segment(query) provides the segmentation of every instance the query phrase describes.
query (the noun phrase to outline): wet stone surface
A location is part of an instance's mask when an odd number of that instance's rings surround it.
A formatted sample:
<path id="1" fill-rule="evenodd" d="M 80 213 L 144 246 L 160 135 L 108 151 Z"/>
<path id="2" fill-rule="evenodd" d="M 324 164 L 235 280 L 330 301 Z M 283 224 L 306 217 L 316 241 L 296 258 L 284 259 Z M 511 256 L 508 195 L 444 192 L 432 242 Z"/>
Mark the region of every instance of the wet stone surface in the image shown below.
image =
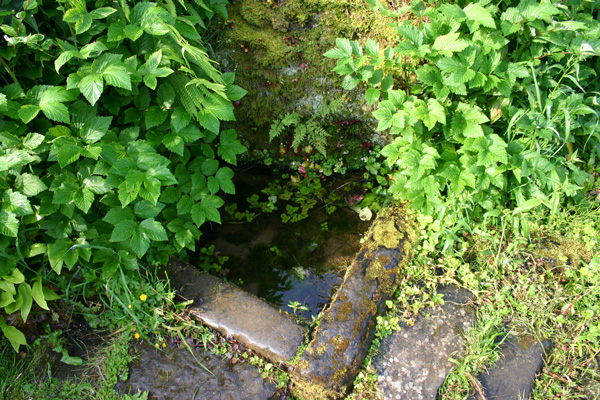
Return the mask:
<path id="1" fill-rule="evenodd" d="M 200 352 L 196 353 L 196 357 L 207 369 L 203 368 L 195 361 L 188 348 L 180 348 L 161 350 L 156 349 L 146 342 L 142 342 L 137 349 L 140 358 L 130 364 L 129 379 L 125 382 L 121 382 L 116 388 L 118 392 L 135 394 L 140 391 L 149 391 L 148 399 L 175 400 L 266 400 L 275 395 L 275 386 L 263 380 L 255 367 L 245 363 L 232 364 L 221 356 Z"/>
<path id="2" fill-rule="evenodd" d="M 478 378 L 486 399 L 503 400 L 518 400 L 530 398 L 535 381 L 536 374 L 540 372 L 543 365 L 545 354 L 550 350 L 552 343 L 547 340 L 539 341 L 531 335 L 525 335 L 520 338 L 510 337 L 505 340 L 500 347 L 501 357 L 496 365 L 481 373 Z M 480 393 L 473 393 L 468 400 L 481 400 Z"/>
<path id="3" fill-rule="evenodd" d="M 460 333 L 470 330 L 475 322 L 475 313 L 466 305 L 471 295 L 467 291 L 450 286 L 437 288 L 438 293 L 444 294 L 445 305 L 428 311 L 422 311 L 414 326 L 403 326 L 401 330 L 392 334 L 382 341 L 378 354 L 375 358 L 373 363 L 379 374 L 379 385 L 387 400 L 397 399 L 408 400 L 436 400 L 437 392 L 454 364 L 448 360 L 453 353 L 461 351 L 464 347 L 464 342 Z M 429 317 L 424 316 L 429 313 Z"/>
<path id="4" fill-rule="evenodd" d="M 297 350 L 304 338 L 305 328 L 295 322 L 288 316 L 273 306 L 233 285 L 222 280 L 197 270 L 192 266 L 183 262 L 173 261 L 166 267 L 171 283 L 171 287 L 179 291 L 180 295 L 187 299 L 194 300 L 194 304 L 189 307 L 191 315 L 226 336 L 231 336 L 248 348 L 276 363 L 281 361 L 287 362 L 296 355 Z"/>
<path id="5" fill-rule="evenodd" d="M 342 399 L 351 386 L 361 367 L 375 333 L 376 318 L 384 307 L 385 302 L 393 294 L 403 270 L 402 265 L 410 253 L 412 227 L 402 211 L 393 209 L 380 214 L 371 227 L 363 246 L 346 273 L 343 283 L 329 307 L 325 310 L 311 341 L 295 365 L 292 377 L 295 384 L 294 393 L 297 397 L 307 400 Z"/>

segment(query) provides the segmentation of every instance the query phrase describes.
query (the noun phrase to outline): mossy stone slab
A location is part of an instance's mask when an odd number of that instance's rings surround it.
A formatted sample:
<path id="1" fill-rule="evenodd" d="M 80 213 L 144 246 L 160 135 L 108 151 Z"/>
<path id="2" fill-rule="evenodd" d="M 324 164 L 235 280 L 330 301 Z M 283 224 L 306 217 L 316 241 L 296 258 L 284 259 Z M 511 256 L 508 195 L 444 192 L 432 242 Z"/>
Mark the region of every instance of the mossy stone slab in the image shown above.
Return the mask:
<path id="1" fill-rule="evenodd" d="M 179 291 L 180 295 L 189 300 L 194 300 L 194 304 L 190 307 L 191 315 L 226 336 L 231 336 L 244 345 L 273 362 L 289 362 L 295 355 L 304 338 L 305 328 L 298 324 L 290 317 L 273 306 L 233 285 L 218 278 L 197 270 L 191 265 L 177 261 L 171 261 L 168 266 L 167 270 L 173 288 Z"/>
<path id="2" fill-rule="evenodd" d="M 528 333 L 519 337 L 510 336 L 504 340 L 500 347 L 501 358 L 494 366 L 481 373 L 478 377 L 483 393 L 487 399 L 502 400 L 516 400 L 529 399 L 535 384 L 536 375 L 541 371 L 546 353 L 550 350 L 552 343 L 548 340 L 539 340 Z M 480 393 L 474 392 L 468 400 L 477 400 L 481 398 Z"/>
<path id="3" fill-rule="evenodd" d="M 413 225 L 403 209 L 392 208 L 381 212 L 371 227 L 359 252 L 346 273 L 343 284 L 332 301 L 330 307 L 324 311 L 323 316 L 313 334 L 313 338 L 294 366 L 292 377 L 295 385 L 293 394 L 304 400 L 320 400 L 345 397 L 361 367 L 375 333 L 376 318 L 385 307 L 385 303 L 393 294 L 404 272 L 404 264 L 409 258 L 411 245 L 415 237 Z"/>
<path id="4" fill-rule="evenodd" d="M 195 357 L 203 366 L 199 365 L 187 348 L 183 347 L 173 349 L 169 348 L 159 350 L 144 341 L 140 343 L 136 350 L 139 356 L 130 366 L 129 379 L 125 382 L 119 383 L 116 389 L 120 392 L 135 394 L 140 391 L 149 391 L 148 399 L 181 400 L 254 400 L 258 399 L 265 400 L 272 398 L 276 390 L 274 385 L 263 380 L 257 368 L 246 363 L 233 364 L 221 356 L 214 355 L 203 351 L 195 351 Z"/>
<path id="5" fill-rule="evenodd" d="M 373 363 L 379 375 L 379 386 L 387 399 L 394 400 L 435 400 L 439 388 L 454 365 L 450 360 L 451 355 L 460 351 L 465 347 L 462 333 L 470 329 L 475 324 L 475 313 L 467 304 L 470 298 L 469 292 L 452 286 L 438 288 L 437 292 L 444 294 L 444 305 L 433 309 L 423 310 L 413 326 L 402 325 L 400 330 L 395 332 L 383 340 Z"/>

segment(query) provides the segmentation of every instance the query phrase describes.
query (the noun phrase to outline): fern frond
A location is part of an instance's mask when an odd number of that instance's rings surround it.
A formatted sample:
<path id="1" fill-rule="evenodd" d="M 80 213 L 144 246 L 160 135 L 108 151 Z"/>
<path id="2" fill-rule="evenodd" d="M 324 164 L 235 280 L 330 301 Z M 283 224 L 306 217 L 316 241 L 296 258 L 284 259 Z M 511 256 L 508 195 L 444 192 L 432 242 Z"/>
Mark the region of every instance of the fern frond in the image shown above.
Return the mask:
<path id="1" fill-rule="evenodd" d="M 292 145 L 292 146 L 296 152 L 298 148 L 302 142 L 307 136 L 309 132 L 308 129 L 308 125 L 306 124 L 298 124 L 294 132 L 294 137 Z"/>
<path id="2" fill-rule="evenodd" d="M 278 120 L 274 121 L 271 126 L 269 133 L 269 140 L 270 142 L 275 138 L 279 136 L 283 133 L 284 129 L 292 125 L 297 126 L 300 122 L 300 116 L 295 112 L 291 112 L 293 113 L 288 113 L 282 117 Z"/>
<path id="3" fill-rule="evenodd" d="M 308 142 L 318 151 L 326 157 L 326 151 L 327 139 L 330 135 L 321 125 L 320 123 L 313 119 L 312 119 L 306 124 L 308 131 Z"/>

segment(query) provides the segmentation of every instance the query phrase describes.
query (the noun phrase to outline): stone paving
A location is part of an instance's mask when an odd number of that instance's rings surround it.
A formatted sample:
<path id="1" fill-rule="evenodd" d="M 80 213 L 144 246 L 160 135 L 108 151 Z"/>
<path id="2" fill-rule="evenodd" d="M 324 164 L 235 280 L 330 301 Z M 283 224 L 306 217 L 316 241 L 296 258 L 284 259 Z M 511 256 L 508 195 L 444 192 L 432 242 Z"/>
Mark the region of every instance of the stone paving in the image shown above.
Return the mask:
<path id="1" fill-rule="evenodd" d="M 196 270 L 192 265 L 174 261 L 168 267 L 171 285 L 182 297 L 195 301 L 190 309 L 194 317 L 273 363 L 291 371 L 295 397 L 300 400 L 342 399 L 349 391 L 373 338 L 376 318 L 382 311 L 384 302 L 395 289 L 401 264 L 407 258 L 408 234 L 397 234 L 405 227 L 402 221 L 394 218 L 381 221 L 378 217 L 371 229 L 365 246 L 357 255 L 338 293 L 324 313 L 320 324 L 311 332 L 282 311 L 228 283 Z M 476 325 L 475 311 L 469 303 L 470 293 L 455 287 L 437 287 L 445 302 L 442 306 L 422 311 L 414 326 L 404 326 L 383 340 L 373 364 L 379 375 L 378 384 L 386 400 L 435 400 L 440 387 L 453 367 L 452 358 L 458 358 L 464 346 L 463 334 Z M 147 344 L 138 349 L 140 357 L 131 367 L 129 380 L 119 389 L 126 392 L 149 391 L 149 399 L 266 400 L 281 398 L 272 383 L 265 382 L 256 368 L 246 363 L 233 363 L 222 357 L 201 353 L 197 355 L 210 372 L 200 367 L 185 347 L 158 351 Z M 518 400 L 529 398 L 537 372 L 541 369 L 545 352 L 550 346 L 549 342 L 524 336 L 519 338 L 508 337 L 500 346 L 501 360 L 478 377 L 480 385 L 470 399 Z M 371 239 L 384 244 L 368 247 Z M 301 346 L 308 334 L 310 338 L 307 345 Z"/>

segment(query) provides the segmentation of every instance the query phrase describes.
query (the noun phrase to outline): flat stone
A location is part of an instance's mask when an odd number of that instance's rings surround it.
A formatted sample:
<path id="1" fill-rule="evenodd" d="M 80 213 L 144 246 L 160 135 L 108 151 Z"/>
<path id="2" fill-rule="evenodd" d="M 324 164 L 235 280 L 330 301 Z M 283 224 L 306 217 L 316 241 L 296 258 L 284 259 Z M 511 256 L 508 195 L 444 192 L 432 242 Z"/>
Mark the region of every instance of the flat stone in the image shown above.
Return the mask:
<path id="1" fill-rule="evenodd" d="M 167 267 L 167 271 L 171 282 L 171 287 L 179 291 L 182 296 L 195 302 L 190 308 L 192 316 L 226 336 L 230 336 L 274 363 L 289 362 L 295 355 L 304 338 L 305 328 L 293 321 L 291 317 L 264 301 L 227 282 L 203 272 L 199 271 L 191 265 L 178 261 L 171 261 Z"/>
<path id="2" fill-rule="evenodd" d="M 254 400 L 258 399 L 267 400 L 273 396 L 276 390 L 275 385 L 265 382 L 256 368 L 246 363 L 238 363 L 233 365 L 222 357 L 207 353 L 197 352 L 196 357 L 206 368 L 201 367 L 186 347 L 162 350 L 156 349 L 146 342 L 141 342 L 138 348 L 139 358 L 131 363 L 128 381 L 118 384 L 117 391 L 134 394 L 140 391 L 149 391 L 148 399 L 175 400 Z"/>
<path id="3" fill-rule="evenodd" d="M 518 338 L 513 336 L 507 337 L 500 346 L 501 358 L 494 366 L 479 374 L 478 378 L 486 399 L 503 400 L 516 400 L 529 399 L 535 382 L 536 374 L 540 372 L 544 361 L 545 355 L 550 348 L 552 344 L 548 339 L 540 341 L 533 336 L 527 334 Z M 482 397 L 476 392 L 471 395 L 470 400 L 478 400 Z"/>
<path id="4" fill-rule="evenodd" d="M 379 385 L 386 399 L 435 400 L 439 388 L 454 365 L 450 360 L 451 354 L 462 351 L 464 347 L 464 340 L 461 334 L 472 328 L 476 319 L 474 311 L 467 304 L 471 296 L 468 291 L 451 286 L 437 288 L 438 293 L 444 294 L 444 306 L 422 310 L 413 326 L 406 325 L 383 340 L 373 363 L 379 374 Z"/>
<path id="5" fill-rule="evenodd" d="M 403 265 L 409 258 L 413 235 L 413 227 L 402 209 L 391 208 L 380 213 L 368 232 L 362 247 L 346 273 L 343 284 L 335 296 L 330 306 L 323 312 L 323 316 L 313 334 L 313 338 L 294 366 L 292 377 L 294 384 L 294 395 L 304 400 L 318 400 L 343 398 L 352 385 L 365 357 L 375 333 L 376 317 L 380 315 L 385 306 L 385 301 L 391 298 L 404 271 Z"/>

